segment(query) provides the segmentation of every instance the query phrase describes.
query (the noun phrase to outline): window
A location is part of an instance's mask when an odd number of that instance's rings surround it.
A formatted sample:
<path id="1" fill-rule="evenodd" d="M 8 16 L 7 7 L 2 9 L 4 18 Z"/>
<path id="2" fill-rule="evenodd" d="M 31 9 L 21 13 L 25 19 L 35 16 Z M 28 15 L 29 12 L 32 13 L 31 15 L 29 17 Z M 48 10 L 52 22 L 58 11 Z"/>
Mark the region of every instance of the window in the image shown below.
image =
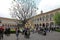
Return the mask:
<path id="1" fill-rule="evenodd" d="M 39 21 L 39 18 L 36 20 Z"/>
<path id="2" fill-rule="evenodd" d="M 41 22 L 41 18 L 40 16 L 40 20 Z"/>
<path id="3" fill-rule="evenodd" d="M 40 25 L 41 27 L 41 24 Z"/>
<path id="4" fill-rule="evenodd" d="M 41 17 L 41 21 L 43 21 L 43 17 Z"/>
<path id="5" fill-rule="evenodd" d="M 49 25 L 49 23 L 46 23 L 46 27 L 50 26 Z"/>
<path id="6" fill-rule="evenodd" d="M 36 27 L 36 24 L 35 25 Z"/>
<path id="7" fill-rule="evenodd" d="M 46 21 L 48 21 L 49 17 L 49 15 L 46 15 Z"/>
<path id="8" fill-rule="evenodd" d="M 45 20 L 45 16 L 43 16 L 42 18 L 43 22 Z"/>
<path id="9" fill-rule="evenodd" d="M 51 14 L 50 15 L 50 20 L 53 20 L 53 16 L 55 15 Z"/>

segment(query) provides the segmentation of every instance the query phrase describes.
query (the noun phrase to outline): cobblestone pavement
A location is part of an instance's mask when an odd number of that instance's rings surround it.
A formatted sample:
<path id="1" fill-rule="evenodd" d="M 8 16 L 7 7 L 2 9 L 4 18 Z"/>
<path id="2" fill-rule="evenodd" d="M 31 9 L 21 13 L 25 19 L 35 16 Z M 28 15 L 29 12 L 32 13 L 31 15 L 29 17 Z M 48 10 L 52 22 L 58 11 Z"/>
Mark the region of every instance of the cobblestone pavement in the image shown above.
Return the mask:
<path id="1" fill-rule="evenodd" d="M 46 36 L 40 35 L 42 34 L 35 33 L 33 34 L 32 32 L 29 39 L 24 38 L 24 35 L 20 34 L 19 33 L 19 37 L 18 40 L 60 40 L 60 33 L 58 32 L 53 32 L 55 31 L 51 32 L 48 32 Z M 9 35 L 11 36 L 5 36 L 5 34 L 3 40 L 17 40 L 16 35 L 14 34 Z"/>

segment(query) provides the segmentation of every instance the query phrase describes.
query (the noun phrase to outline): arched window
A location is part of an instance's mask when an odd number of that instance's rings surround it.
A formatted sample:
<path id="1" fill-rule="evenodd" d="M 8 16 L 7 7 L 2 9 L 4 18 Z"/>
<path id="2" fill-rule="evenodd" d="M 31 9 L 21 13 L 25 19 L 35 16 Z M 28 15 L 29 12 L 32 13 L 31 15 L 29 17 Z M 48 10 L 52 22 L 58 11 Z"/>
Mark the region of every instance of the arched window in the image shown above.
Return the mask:
<path id="1" fill-rule="evenodd" d="M 41 24 L 40 25 L 41 27 Z"/>
<path id="2" fill-rule="evenodd" d="M 46 23 L 46 27 L 50 26 L 49 25 L 49 23 Z"/>
<path id="3" fill-rule="evenodd" d="M 42 26 L 45 27 L 45 26 L 44 22 Z"/>

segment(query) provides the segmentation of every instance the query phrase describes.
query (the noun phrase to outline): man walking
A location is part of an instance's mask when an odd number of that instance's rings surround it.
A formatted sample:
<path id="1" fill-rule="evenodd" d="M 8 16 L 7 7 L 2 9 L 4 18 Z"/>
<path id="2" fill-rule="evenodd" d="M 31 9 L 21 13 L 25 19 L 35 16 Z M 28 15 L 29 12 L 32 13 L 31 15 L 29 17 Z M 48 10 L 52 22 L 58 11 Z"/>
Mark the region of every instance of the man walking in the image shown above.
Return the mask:
<path id="1" fill-rule="evenodd" d="M 16 34 L 17 40 L 18 40 L 19 32 L 19 28 L 16 28 Z"/>

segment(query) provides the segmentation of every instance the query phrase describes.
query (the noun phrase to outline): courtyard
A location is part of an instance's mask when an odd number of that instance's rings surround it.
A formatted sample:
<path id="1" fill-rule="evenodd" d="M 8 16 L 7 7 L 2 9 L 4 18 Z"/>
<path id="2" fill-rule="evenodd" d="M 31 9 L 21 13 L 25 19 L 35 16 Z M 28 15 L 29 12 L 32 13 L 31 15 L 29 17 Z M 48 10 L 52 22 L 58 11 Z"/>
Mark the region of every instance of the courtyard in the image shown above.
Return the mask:
<path id="1" fill-rule="evenodd" d="M 18 40 L 60 40 L 60 33 L 59 32 L 51 31 L 53 32 L 48 32 L 46 36 L 36 33 L 33 34 L 32 32 L 29 39 L 24 38 L 24 34 L 23 36 L 20 32 Z M 17 40 L 16 35 L 17 34 L 10 34 L 10 36 L 7 36 L 5 34 L 3 40 Z"/>

